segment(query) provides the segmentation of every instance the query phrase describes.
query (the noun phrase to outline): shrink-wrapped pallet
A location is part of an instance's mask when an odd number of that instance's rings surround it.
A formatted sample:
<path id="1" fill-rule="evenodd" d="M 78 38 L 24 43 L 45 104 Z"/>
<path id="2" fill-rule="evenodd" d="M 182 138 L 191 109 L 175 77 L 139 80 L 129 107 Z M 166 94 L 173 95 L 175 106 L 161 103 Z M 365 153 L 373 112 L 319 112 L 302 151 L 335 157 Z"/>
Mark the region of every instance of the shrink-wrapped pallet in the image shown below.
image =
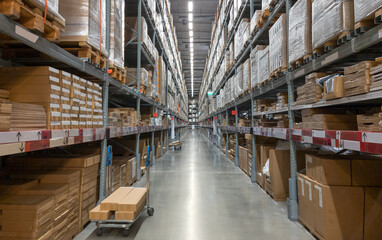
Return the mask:
<path id="1" fill-rule="evenodd" d="M 354 0 L 355 24 L 363 20 L 373 20 L 375 16 L 374 14 L 377 9 L 382 8 L 382 0 Z"/>
<path id="2" fill-rule="evenodd" d="M 135 86 L 137 85 L 137 78 L 136 80 L 137 74 L 137 69 L 135 68 L 128 68 L 127 71 L 127 75 L 126 84 L 132 85 Z M 143 86 L 148 86 L 148 72 L 146 69 L 142 68 L 141 67 L 140 74 L 140 85 Z"/>
<path id="3" fill-rule="evenodd" d="M 267 46 L 263 45 L 257 45 L 252 51 L 250 55 L 251 65 L 250 70 L 251 68 L 251 87 L 253 88 L 258 85 L 257 84 L 261 83 L 260 78 L 260 70 L 259 72 L 260 66 L 260 61 L 259 63 L 260 55 L 260 51 L 264 50 Z"/>
<path id="4" fill-rule="evenodd" d="M 94 48 L 100 51 L 105 55 L 109 55 L 106 46 L 106 0 L 63 0 L 59 2 L 59 11 L 66 20 L 65 32 L 61 34 L 60 42 L 85 42 Z"/>
<path id="5" fill-rule="evenodd" d="M 354 4 L 353 0 L 314 0 L 312 3 L 312 39 L 313 49 L 320 47 L 324 44 L 331 41 L 337 41 L 338 37 L 342 34 L 346 33 L 354 29 Z"/>
<path id="6" fill-rule="evenodd" d="M 110 28 L 110 53 L 109 57 L 110 61 L 110 64 L 120 68 L 124 68 L 124 54 L 125 56 L 124 49 L 124 33 L 125 5 L 124 7 L 125 0 L 111 0 L 111 5 Z"/>
<path id="7" fill-rule="evenodd" d="M 257 27 L 257 21 L 258 23 L 260 16 L 261 18 L 261 12 L 262 14 L 261 10 L 256 10 L 254 15 L 252 17 L 250 24 L 250 30 L 249 35 L 253 34 L 255 30 L 256 25 Z"/>
<path id="8" fill-rule="evenodd" d="M 283 13 L 269 31 L 269 43 L 270 41 L 269 50 L 269 69 L 270 73 L 274 73 L 276 71 L 285 71 L 287 66 L 286 37 L 286 15 Z"/>
<path id="9" fill-rule="evenodd" d="M 268 46 L 263 50 L 259 50 L 259 72 L 259 81 L 258 83 L 260 84 L 267 80 L 269 77 L 269 46 Z"/>
<path id="10" fill-rule="evenodd" d="M 243 70 L 243 92 L 244 92 L 251 89 L 251 70 L 250 59 L 247 59 L 243 64 L 242 66 Z"/>
<path id="11" fill-rule="evenodd" d="M 264 11 L 265 10 L 269 10 L 271 6 L 271 4 L 273 0 L 262 0 L 262 10 Z"/>
<path id="12" fill-rule="evenodd" d="M 61 15 L 59 12 L 59 0 L 46 0 L 48 1 L 42 0 L 24 0 L 23 2 L 32 8 L 37 8 L 43 12 L 43 14 L 45 14 L 45 10 L 46 8 L 47 19 L 53 20 L 54 24 L 56 24 L 63 28 L 65 27 L 65 19 Z M 62 0 L 60 1 L 64 1 L 66 0 Z"/>
<path id="13" fill-rule="evenodd" d="M 131 41 L 133 42 L 137 42 L 138 40 L 137 34 L 138 30 L 138 18 L 136 17 L 126 17 L 125 22 L 125 41 L 127 42 Z M 146 44 L 148 37 L 148 30 L 147 23 L 144 17 L 142 17 L 141 20 L 141 42 L 145 42 Z"/>
<path id="14" fill-rule="evenodd" d="M 289 21 L 289 45 L 288 49 L 289 55 L 289 63 L 291 64 L 302 58 L 306 55 L 312 53 L 312 7 L 311 0 L 298 0 L 293 6 L 290 10 Z"/>
<path id="15" fill-rule="evenodd" d="M 235 87 L 235 95 L 234 97 L 236 98 L 241 94 L 243 93 L 243 69 L 242 65 L 239 65 L 236 70 L 236 73 L 234 77 L 234 82 L 233 86 Z"/>

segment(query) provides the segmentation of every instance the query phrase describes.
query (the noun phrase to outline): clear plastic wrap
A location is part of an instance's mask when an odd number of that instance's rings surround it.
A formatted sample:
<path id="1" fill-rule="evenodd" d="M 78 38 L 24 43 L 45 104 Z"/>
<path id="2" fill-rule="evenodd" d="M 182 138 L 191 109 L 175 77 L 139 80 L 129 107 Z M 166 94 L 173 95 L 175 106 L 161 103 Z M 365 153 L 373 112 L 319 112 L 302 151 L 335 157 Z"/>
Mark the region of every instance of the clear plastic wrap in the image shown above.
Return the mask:
<path id="1" fill-rule="evenodd" d="M 137 68 L 127 68 L 127 73 L 126 84 L 130 84 L 131 83 L 136 82 L 137 70 Z M 140 74 L 140 84 L 147 87 L 149 82 L 148 79 L 148 72 L 146 69 L 142 68 L 141 67 Z M 135 84 L 137 83 L 133 84 L 131 85 L 137 85 Z"/>
<path id="2" fill-rule="evenodd" d="M 314 0 L 312 3 L 312 39 L 313 49 L 320 47 L 325 43 L 329 41 L 336 41 L 339 36 L 343 33 L 354 29 L 354 4 L 353 0 Z"/>
<path id="3" fill-rule="evenodd" d="M 252 17 L 250 24 L 250 34 L 252 34 L 254 32 L 255 28 L 257 25 L 258 20 L 261 15 L 262 11 L 261 13 L 261 10 L 256 10 L 254 15 Z"/>
<path id="4" fill-rule="evenodd" d="M 279 68 L 286 68 L 287 64 L 286 62 L 287 58 L 286 53 L 286 15 L 282 14 L 269 31 L 269 39 L 270 43 L 269 48 L 269 69 L 270 73 L 272 73 Z"/>
<path id="5" fill-rule="evenodd" d="M 363 20 L 373 20 L 374 18 L 374 12 L 380 8 L 382 8 L 382 0 L 354 0 L 355 21 L 357 23 Z"/>
<path id="6" fill-rule="evenodd" d="M 260 69 L 259 60 L 259 50 L 263 50 L 268 46 L 262 45 L 257 45 L 252 51 L 250 55 L 250 62 L 251 68 L 250 66 L 251 74 L 251 84 L 252 88 L 256 86 L 257 86 L 258 83 L 261 83 L 259 73 L 259 67 Z"/>
<path id="7" fill-rule="evenodd" d="M 242 65 L 239 65 L 236 70 L 236 74 L 234 78 L 234 82 L 233 84 L 235 91 L 234 98 L 236 98 L 241 94 L 243 93 L 243 69 Z"/>
<path id="8" fill-rule="evenodd" d="M 109 58 L 112 64 L 117 67 L 124 68 L 124 36 L 124 30 L 125 8 L 124 3 L 125 5 L 125 0 L 111 0 L 111 5 L 110 28 L 110 53 Z"/>
<path id="9" fill-rule="evenodd" d="M 108 54 L 106 47 L 106 0 L 63 0 L 59 2 L 59 11 L 65 19 L 65 32 L 61 33 L 60 41 L 85 41 L 94 48 L 100 50 L 106 57 Z"/>
<path id="10" fill-rule="evenodd" d="M 251 70 L 250 59 L 248 59 L 244 62 L 243 67 L 243 90 L 244 92 L 250 89 L 251 89 Z"/>
<path id="11" fill-rule="evenodd" d="M 269 48 L 268 46 L 263 50 L 259 50 L 259 82 L 257 83 L 261 83 L 265 81 L 269 78 Z"/>
<path id="12" fill-rule="evenodd" d="M 125 38 L 126 42 L 133 41 L 133 42 L 137 42 L 138 39 L 137 39 L 138 25 L 138 18 L 136 17 L 126 17 L 125 26 Z M 146 44 L 148 37 L 148 28 L 147 23 L 144 17 L 142 17 L 141 20 L 141 42 L 145 42 Z"/>
<path id="13" fill-rule="evenodd" d="M 65 25 L 65 19 L 60 15 L 59 10 L 59 0 L 46 0 L 48 1 L 42 0 L 24 0 L 24 2 L 25 2 L 30 6 L 36 7 L 44 12 L 45 10 L 45 4 L 47 7 L 47 16 L 52 15 L 55 20 L 57 19 Z M 65 0 L 60 0 L 63 1 Z M 47 2 L 47 6 L 46 4 Z"/>
<path id="14" fill-rule="evenodd" d="M 290 10 L 289 21 L 289 45 L 288 49 L 289 53 L 289 63 L 293 63 L 302 58 L 307 54 L 312 54 L 312 7 L 311 0 L 298 0 L 293 6 Z"/>
<path id="15" fill-rule="evenodd" d="M 262 9 L 263 11 L 267 9 L 269 10 L 270 6 L 270 3 L 273 1 L 271 0 L 262 0 Z"/>

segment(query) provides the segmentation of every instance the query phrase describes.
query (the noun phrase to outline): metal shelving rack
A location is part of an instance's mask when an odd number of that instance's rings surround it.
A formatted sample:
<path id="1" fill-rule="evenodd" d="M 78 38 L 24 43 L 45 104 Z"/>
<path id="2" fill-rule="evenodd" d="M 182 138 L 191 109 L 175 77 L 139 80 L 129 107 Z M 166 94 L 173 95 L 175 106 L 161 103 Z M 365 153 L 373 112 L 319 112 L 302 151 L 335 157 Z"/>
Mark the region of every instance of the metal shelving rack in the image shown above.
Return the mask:
<path id="1" fill-rule="evenodd" d="M 369 153 L 382 154 L 382 133 L 374 132 L 327 130 L 294 129 L 294 117 L 297 111 L 304 109 L 357 104 L 380 103 L 382 98 L 382 91 L 378 91 L 329 101 L 321 101 L 313 104 L 299 105 L 294 105 L 294 94 L 298 85 L 302 85 L 306 75 L 316 71 L 336 71 L 365 60 L 372 60 L 382 55 L 382 23 L 362 34 L 352 35 L 348 41 L 329 52 L 314 59 L 296 69 L 292 69 L 281 76 L 270 80 L 261 86 L 251 90 L 245 95 L 217 110 L 212 112 L 208 110 L 206 98 L 207 91 L 211 91 L 212 81 L 208 82 L 204 81 L 200 99 L 200 112 L 208 111 L 200 121 L 201 127 L 211 133 L 213 128 L 210 121 L 216 121 L 219 130 L 218 137 L 225 133 L 228 141 L 230 134 L 250 134 L 281 139 L 289 140 L 291 152 L 291 177 L 289 181 L 288 218 L 292 220 L 298 220 L 298 210 L 296 176 L 297 172 L 295 143 L 300 142 L 327 146 Z M 253 47 L 263 40 L 267 33 L 270 24 L 279 13 L 287 13 L 287 30 L 288 28 L 289 10 L 292 5 L 292 0 L 279 0 L 272 10 L 262 28 L 258 29 L 255 34 L 250 37 L 249 44 L 239 55 L 232 67 L 227 71 L 222 80 L 213 91 L 214 97 L 230 77 L 236 74 L 236 68 L 246 59 Z M 273 98 L 278 92 L 288 92 L 288 108 L 265 112 L 253 112 L 255 99 L 262 99 Z M 289 121 L 289 128 L 276 128 L 254 127 L 254 117 L 274 114 L 278 113 L 288 113 Z M 242 112 L 249 113 L 252 121 L 252 127 L 238 127 L 237 122 L 238 115 Z M 256 182 L 256 143 L 254 137 L 252 144 L 253 151 L 251 177 L 251 182 Z M 225 116 L 228 125 L 229 110 L 236 110 L 235 126 L 219 126 Z M 247 6 L 247 0 L 240 9 L 236 23 L 240 21 L 242 14 Z M 250 15 L 251 19 L 254 12 L 255 0 L 249 0 Z M 233 38 L 228 38 L 224 50 L 231 42 Z M 235 165 L 237 166 L 238 150 L 236 149 Z M 233 5 L 230 0 L 227 5 L 228 10 Z M 218 62 L 218 66 L 222 64 L 222 55 Z M 237 23 L 231 31 L 236 32 Z M 208 79 L 214 79 L 216 72 Z M 228 157 L 228 144 L 227 142 L 226 156 Z M 236 147 L 239 145 L 236 137 Z M 220 140 L 219 147 L 223 145 Z"/>
<path id="2" fill-rule="evenodd" d="M 161 137 L 161 145 L 163 146 L 162 138 L 164 131 L 169 141 L 169 131 L 170 129 L 168 119 L 166 126 L 109 127 L 107 122 L 108 108 L 109 104 L 113 104 L 119 106 L 124 103 L 131 102 L 136 103 L 139 120 L 140 118 L 140 105 L 152 106 L 155 112 L 162 110 L 166 115 L 171 116 L 172 121 L 179 123 L 174 130 L 180 132 L 181 128 L 185 127 L 187 122 L 187 111 L 182 108 L 185 118 L 168 108 L 167 95 L 165 104 L 160 104 L 139 92 L 139 87 L 140 81 L 137 81 L 137 89 L 129 87 L 110 77 L 107 72 L 108 64 L 106 69 L 100 69 L 84 61 L 61 48 L 55 44 L 48 41 L 42 37 L 37 35 L 0 13 L 0 32 L 37 51 L 50 57 L 50 59 L 44 58 L 22 59 L 12 59 L 12 62 L 19 63 L 25 65 L 31 65 L 37 61 L 41 65 L 46 65 L 62 69 L 71 73 L 83 76 L 89 80 L 96 82 L 102 85 L 103 93 L 103 124 L 104 128 L 94 129 L 43 130 L 35 131 L 13 131 L 0 133 L 0 156 L 10 155 L 25 152 L 30 152 L 45 149 L 95 141 L 101 141 L 101 158 L 99 198 L 101 202 L 105 197 L 107 140 L 113 138 L 133 135 L 137 136 L 137 147 L 136 154 L 139 160 L 139 140 L 141 133 L 152 133 L 152 143 L 154 140 L 154 132 L 160 131 Z M 142 60 L 141 54 L 143 53 L 144 61 L 148 61 L 151 65 L 155 65 L 153 61 L 142 46 L 141 39 L 141 27 L 142 5 L 146 13 L 145 18 L 154 30 L 153 38 L 153 42 L 157 49 L 161 51 L 168 70 L 169 68 L 169 62 L 163 47 L 162 39 L 159 38 L 159 31 L 155 26 L 151 15 L 147 7 L 147 1 L 143 0 L 137 0 L 139 21 L 138 28 L 138 40 L 136 45 L 138 76 L 140 76 L 140 68 Z M 179 85 L 176 81 L 175 74 L 172 74 L 177 90 L 177 92 L 185 105 L 186 100 L 182 93 Z M 106 7 L 107 12 L 106 21 L 110 23 L 110 0 L 106 0 Z M 140 162 L 138 159 L 137 163 L 137 174 L 139 180 L 141 178 Z M 160 6 L 159 1 L 164 4 L 164 0 L 158 0 L 156 2 L 161 12 L 163 18 L 165 16 L 164 11 Z M 168 80 L 166 75 L 166 94 L 168 94 Z M 110 30 L 108 23 L 106 30 L 107 36 Z M 112 102 L 116 99 L 120 99 L 122 103 Z M 166 40 L 170 42 L 168 33 Z M 109 42 L 105 44 L 109 48 Z M 155 158 L 155 152 L 153 152 L 153 158 Z M 170 70 L 174 73 L 174 69 Z"/>

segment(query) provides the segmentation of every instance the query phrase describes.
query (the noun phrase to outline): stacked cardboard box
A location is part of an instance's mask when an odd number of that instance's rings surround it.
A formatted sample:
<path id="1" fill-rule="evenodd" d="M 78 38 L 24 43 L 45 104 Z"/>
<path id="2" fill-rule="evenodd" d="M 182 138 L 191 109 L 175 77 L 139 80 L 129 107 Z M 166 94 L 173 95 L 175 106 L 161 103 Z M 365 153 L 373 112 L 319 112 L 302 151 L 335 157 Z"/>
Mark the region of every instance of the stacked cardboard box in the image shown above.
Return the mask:
<path id="1" fill-rule="evenodd" d="M 307 75 L 305 78 L 305 83 L 304 85 L 297 88 L 297 94 L 296 105 L 300 105 L 314 103 L 319 101 L 322 99 L 323 89 L 316 81 L 317 80 L 321 78 L 326 76 L 328 74 L 322 73 L 314 73 Z"/>
<path id="2" fill-rule="evenodd" d="M 372 82 L 372 78 L 370 72 L 371 68 L 378 66 L 376 62 L 369 61 L 365 61 L 360 63 L 359 63 L 350 67 L 346 67 L 344 70 L 344 96 L 350 96 L 369 92 L 370 90 L 370 86 Z"/>
<path id="3" fill-rule="evenodd" d="M 0 237 L 3 239 L 31 239 L 35 240 L 40 239 L 54 239 L 53 229 L 54 203 L 54 197 L 47 195 L 31 195 L 27 197 L 20 195 L 15 195 L 11 196 L 2 196 L 0 199 L 0 208 L 2 215 L 0 220 L 1 226 Z"/>
<path id="4" fill-rule="evenodd" d="M 68 201 L 68 193 L 69 193 L 67 184 L 53 183 L 39 183 L 24 190 L 21 190 L 20 194 L 25 195 L 46 195 L 54 198 L 53 212 L 53 231 L 54 239 L 63 239 L 66 235 L 67 231 L 68 219 L 69 208 Z M 25 197 L 28 198 L 29 196 Z"/>
<path id="5" fill-rule="evenodd" d="M 137 112 L 132 108 L 109 108 L 108 125 L 111 126 L 121 127 L 122 126 L 135 126 L 137 125 L 137 121 L 136 116 Z"/>
<path id="6" fill-rule="evenodd" d="M 102 201 L 100 205 L 91 210 L 90 215 L 91 220 L 108 220 L 111 216 L 113 211 L 115 213 L 115 220 L 129 220 L 131 221 L 136 219 L 146 203 L 146 198 L 147 188 L 137 188 L 125 187 L 119 189 Z"/>
<path id="7" fill-rule="evenodd" d="M 381 90 L 382 88 L 382 65 L 379 63 L 381 63 L 382 59 L 378 58 L 377 57 L 376 62 L 380 64 L 370 69 L 370 74 L 372 78 L 372 82 L 370 86 L 370 91 L 374 91 Z"/>
<path id="8" fill-rule="evenodd" d="M 343 76 L 333 75 L 331 76 L 325 77 L 324 84 L 324 90 L 323 97 L 325 100 L 329 100 L 336 99 L 344 97 L 344 78 Z"/>
<path id="9" fill-rule="evenodd" d="M 382 110 L 381 108 L 377 108 L 370 111 L 372 112 L 369 113 L 357 115 L 358 131 L 376 131 L 381 132 L 382 130 Z"/>
<path id="10" fill-rule="evenodd" d="M 259 64 L 259 74 L 258 83 L 261 84 L 268 80 L 270 74 L 269 61 L 269 48 L 268 46 L 263 50 L 259 50 L 259 54 L 258 58 Z"/>
<path id="11" fill-rule="evenodd" d="M 127 75 L 126 84 L 128 85 L 137 86 L 137 69 L 135 68 L 127 68 Z M 142 68 L 141 67 L 140 74 L 140 85 L 142 90 L 142 87 L 148 87 L 148 72 L 146 69 Z"/>
<path id="12" fill-rule="evenodd" d="M 265 99 L 256 99 L 254 102 L 254 112 L 261 112 L 268 111 L 268 110 L 271 106 L 274 101 L 273 100 Z"/>
<path id="13" fill-rule="evenodd" d="M 92 116 L 93 128 L 103 128 L 103 117 L 102 92 L 102 88 L 99 84 L 95 83 L 93 83 L 93 99 Z"/>
<path id="14" fill-rule="evenodd" d="M 9 91 L 5 90 L 0 90 L 0 131 L 8 131 L 11 127 L 11 118 L 12 104 L 10 104 L 10 99 L 9 101 L 10 95 Z"/>
<path id="15" fill-rule="evenodd" d="M 278 95 L 277 96 L 276 109 L 282 109 L 287 107 L 288 105 L 288 93 L 284 92 L 280 92 L 276 94 Z"/>
<path id="16" fill-rule="evenodd" d="M 329 130 L 357 130 L 357 124 L 356 115 L 349 113 L 348 115 L 344 110 L 335 112 L 335 109 L 330 109 L 317 108 L 313 109 L 305 109 L 301 111 L 302 117 L 302 128 L 305 129 Z"/>
<path id="17" fill-rule="evenodd" d="M 275 114 L 273 117 L 274 120 L 277 120 L 277 127 L 280 128 L 289 128 L 289 119 L 287 114 Z"/>
<path id="18" fill-rule="evenodd" d="M 299 174 L 298 180 L 299 209 L 301 222 L 315 235 L 321 239 L 377 239 L 382 233 L 378 225 L 381 221 L 378 217 L 381 213 L 382 209 L 378 203 L 382 196 L 380 176 L 382 172 L 382 160 L 364 156 L 352 156 L 348 157 L 342 156 L 336 156 L 314 155 L 306 154 L 306 175 Z"/>

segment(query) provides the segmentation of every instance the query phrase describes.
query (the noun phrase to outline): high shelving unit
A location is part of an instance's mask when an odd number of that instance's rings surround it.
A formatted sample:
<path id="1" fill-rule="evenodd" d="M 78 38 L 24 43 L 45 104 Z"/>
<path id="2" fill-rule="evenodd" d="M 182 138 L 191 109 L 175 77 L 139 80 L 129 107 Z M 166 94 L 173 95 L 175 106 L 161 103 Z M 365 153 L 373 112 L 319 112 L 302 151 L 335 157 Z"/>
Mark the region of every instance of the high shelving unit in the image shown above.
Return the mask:
<path id="1" fill-rule="evenodd" d="M 307 143 L 382 155 L 382 133 L 373 132 L 330 130 L 294 129 L 294 117 L 301 109 L 318 108 L 333 106 L 359 106 L 372 103 L 380 103 L 382 98 L 382 91 L 376 91 L 364 94 L 327 101 L 321 101 L 313 104 L 303 105 L 295 105 L 294 99 L 297 86 L 301 86 L 306 75 L 318 71 L 337 71 L 365 60 L 373 60 L 381 55 L 382 37 L 382 23 L 365 32 L 348 35 L 345 42 L 331 51 L 315 58 L 311 58 L 300 67 L 293 69 L 288 65 L 289 71 L 276 78 L 272 78 L 265 83 L 252 89 L 247 93 L 218 109 L 209 109 L 210 100 L 207 96 L 207 91 L 212 91 L 214 98 L 230 77 L 236 74 L 236 68 L 247 59 L 252 49 L 257 45 L 268 44 L 268 33 L 270 25 L 280 13 L 286 13 L 288 20 L 292 1 L 288 0 L 279 0 L 274 7 L 270 9 L 270 15 L 261 28 L 256 29 L 234 63 L 225 74 L 221 82 L 217 84 L 216 88 L 212 89 L 213 83 L 219 67 L 222 63 L 225 51 L 233 39 L 232 35 L 237 31 L 238 23 L 244 16 L 252 18 L 255 10 L 261 9 L 261 6 L 256 5 L 254 0 L 243 1 L 239 9 L 238 16 L 232 29 L 225 29 L 230 35 L 225 43 L 223 53 L 219 56 L 216 71 L 211 72 L 213 61 L 210 61 L 204 76 L 199 102 L 201 115 L 200 122 L 201 126 L 212 134 L 213 126 L 211 122 L 215 121 L 220 139 L 224 133 L 228 138 L 229 134 L 236 134 L 236 153 L 235 165 L 238 166 L 238 134 L 252 134 L 256 136 L 261 136 L 289 140 L 291 152 L 291 173 L 288 204 L 288 217 L 292 220 L 298 220 L 298 211 L 296 178 L 297 172 L 295 142 Z M 254 100 L 259 99 L 275 99 L 277 92 L 288 92 L 288 108 L 265 112 L 254 112 Z M 270 128 L 254 126 L 254 117 L 263 116 L 269 116 L 278 113 L 288 113 L 289 121 L 289 128 Z M 251 178 L 252 182 L 256 182 L 256 141 L 253 137 L 252 146 L 252 161 Z M 238 127 L 238 119 L 240 115 L 250 116 L 251 122 L 251 127 Z M 232 114 L 231 110 L 236 111 L 235 126 L 220 126 L 224 117 L 228 125 L 228 116 Z M 214 57 L 217 53 L 217 46 L 210 48 L 210 56 Z M 227 3 L 226 15 L 230 11 L 233 4 L 232 0 Z M 227 16 L 223 22 L 224 28 L 227 28 Z M 228 158 L 228 143 L 226 153 Z M 220 149 L 222 145 L 220 141 L 219 145 Z"/>
<path id="2" fill-rule="evenodd" d="M 0 32 L 18 41 L 22 45 L 16 45 L 19 51 L 25 49 L 32 50 L 50 57 L 16 58 L 10 59 L 11 64 L 15 64 L 28 66 L 36 64 L 55 67 L 66 71 L 102 85 L 103 93 L 103 128 L 93 129 L 44 130 L 28 131 L 13 131 L 0 133 L 0 156 L 22 153 L 95 141 L 101 141 L 101 158 L 99 199 L 103 201 L 105 197 L 107 139 L 136 135 L 137 143 L 136 155 L 139 160 L 139 139 L 141 133 L 152 133 L 152 143 L 154 138 L 154 132 L 160 132 L 161 137 L 164 133 L 169 143 L 170 134 L 169 119 L 176 124 L 174 131 L 180 132 L 180 128 L 186 127 L 188 113 L 187 108 L 188 100 L 184 90 L 185 83 L 182 74 L 179 56 L 172 51 L 173 57 L 177 60 L 176 69 L 172 68 L 162 42 L 167 41 L 170 45 L 170 37 L 175 38 L 173 27 L 171 33 L 165 32 L 165 39 L 161 39 L 159 34 L 160 30 L 154 25 L 153 14 L 148 7 L 148 2 L 144 0 L 136 0 L 136 2 L 126 4 L 126 9 L 134 9 L 135 14 L 139 19 L 138 40 L 136 44 L 126 45 L 126 51 L 135 52 L 138 75 L 142 64 L 147 63 L 155 66 L 155 61 L 150 56 L 140 41 L 141 31 L 141 16 L 145 19 L 150 27 L 149 32 L 153 42 L 159 53 L 165 61 L 166 69 L 172 72 L 173 79 L 169 79 L 166 73 L 166 94 L 169 93 L 169 81 L 174 81 L 176 88 L 175 92 L 170 92 L 170 94 L 181 96 L 182 105 L 186 107 L 181 109 L 181 113 L 169 109 L 167 98 L 164 104 L 159 103 L 139 92 L 140 81 L 137 81 L 137 89 L 128 86 L 110 77 L 107 71 L 109 64 L 108 62 L 106 69 L 101 69 L 75 56 L 58 46 L 35 34 L 4 15 L 0 13 Z M 152 106 L 154 112 L 162 111 L 164 115 L 168 116 L 166 126 L 146 126 L 126 127 L 108 127 L 108 105 L 114 105 L 118 107 L 135 106 L 138 112 L 138 119 L 140 119 L 140 106 Z M 169 18 L 170 14 L 167 4 L 162 0 L 154 1 L 162 17 L 162 22 L 164 17 Z M 106 21 L 110 22 L 110 1 L 106 3 L 107 14 Z M 139 180 L 141 176 L 140 161 L 137 161 L 137 175 Z M 155 163 L 155 152 L 153 152 L 153 163 Z M 108 23 L 106 33 L 110 32 Z M 175 44 L 177 39 L 171 39 Z M 2 61 L 9 66 L 9 62 Z M 133 58 L 129 55 L 129 61 Z"/>

